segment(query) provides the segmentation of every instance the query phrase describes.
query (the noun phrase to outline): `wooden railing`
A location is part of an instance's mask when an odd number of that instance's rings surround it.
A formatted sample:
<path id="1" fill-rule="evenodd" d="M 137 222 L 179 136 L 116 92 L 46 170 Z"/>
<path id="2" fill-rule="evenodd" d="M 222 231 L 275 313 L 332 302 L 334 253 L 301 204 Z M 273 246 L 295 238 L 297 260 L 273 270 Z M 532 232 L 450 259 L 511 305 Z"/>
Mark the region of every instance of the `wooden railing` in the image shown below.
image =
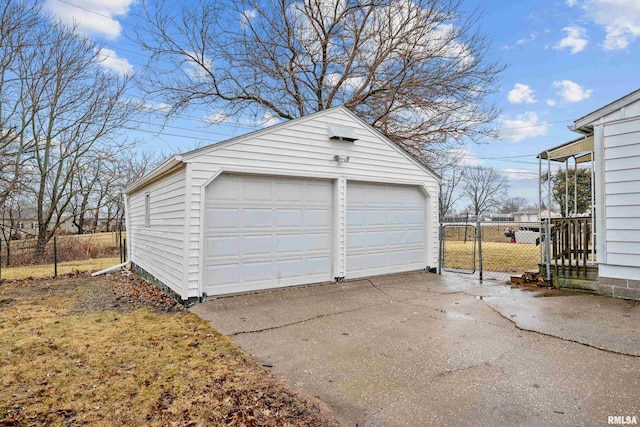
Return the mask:
<path id="1" fill-rule="evenodd" d="M 551 219 L 551 257 L 552 267 L 556 274 L 562 269 L 563 274 L 572 277 L 587 277 L 587 267 L 593 267 L 595 259 L 595 243 L 592 239 L 592 217 L 582 217 L 578 218 L 555 218 Z"/>

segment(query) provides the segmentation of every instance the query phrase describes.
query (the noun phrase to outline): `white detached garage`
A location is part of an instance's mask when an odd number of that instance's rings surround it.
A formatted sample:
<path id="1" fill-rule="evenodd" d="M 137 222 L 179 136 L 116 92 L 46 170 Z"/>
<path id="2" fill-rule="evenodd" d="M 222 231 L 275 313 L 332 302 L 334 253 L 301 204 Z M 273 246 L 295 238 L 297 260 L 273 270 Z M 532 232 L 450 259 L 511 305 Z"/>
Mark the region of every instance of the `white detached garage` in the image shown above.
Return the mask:
<path id="1" fill-rule="evenodd" d="M 438 265 L 438 176 L 344 107 L 336 107 L 170 158 L 149 174 L 125 190 L 129 258 L 134 270 L 185 300 L 194 300 L 202 297 L 416 270 Z"/>

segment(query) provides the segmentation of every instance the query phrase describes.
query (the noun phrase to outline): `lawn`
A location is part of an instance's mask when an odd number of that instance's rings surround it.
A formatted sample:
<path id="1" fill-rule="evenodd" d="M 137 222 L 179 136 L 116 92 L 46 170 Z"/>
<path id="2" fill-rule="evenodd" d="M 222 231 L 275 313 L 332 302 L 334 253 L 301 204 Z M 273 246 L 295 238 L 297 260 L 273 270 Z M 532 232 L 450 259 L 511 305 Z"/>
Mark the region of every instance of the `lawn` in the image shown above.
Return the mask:
<path id="1" fill-rule="evenodd" d="M 0 425 L 263 425 L 267 426 L 306 425 L 338 425 L 335 419 L 317 402 L 290 389 L 200 318 L 182 309 L 162 292 L 132 276 L 117 274 L 95 278 L 84 276 L 49 280 L 5 281 L 0 286 Z"/>
<path id="2" fill-rule="evenodd" d="M 57 244 L 58 274 L 65 274 L 79 272 L 94 272 L 120 263 L 120 249 L 117 232 L 105 233 L 61 236 L 57 237 Z M 10 242 L 10 256 L 7 260 L 7 243 L 3 241 L 2 252 L 2 269 L 0 273 L 0 278 L 9 280 L 18 279 L 52 277 L 54 273 L 53 242 L 49 242 L 44 258 L 35 259 L 34 255 L 36 243 L 36 239 L 25 239 Z M 123 239 L 127 236 L 123 232 Z"/>
<path id="3" fill-rule="evenodd" d="M 499 242 L 483 242 L 482 246 L 483 260 L 483 270 L 488 271 L 521 274 L 526 271 L 538 269 L 539 255 L 540 247 L 532 244 L 523 244 Z M 465 241 L 450 241 L 448 240 L 444 242 L 444 248 L 443 267 L 451 269 L 471 270 L 473 266 L 473 240 Z M 475 261 L 476 265 L 476 269 L 479 269 L 479 255 L 476 253 Z"/>
<path id="4" fill-rule="evenodd" d="M 59 275 L 81 272 L 95 272 L 115 265 L 120 263 L 120 257 L 111 257 L 109 258 L 100 258 L 60 262 L 58 264 L 57 271 Z M 52 277 L 54 274 L 54 264 L 42 264 L 40 265 L 29 265 L 13 267 L 3 267 L 1 274 L 1 279 L 6 280 Z"/>

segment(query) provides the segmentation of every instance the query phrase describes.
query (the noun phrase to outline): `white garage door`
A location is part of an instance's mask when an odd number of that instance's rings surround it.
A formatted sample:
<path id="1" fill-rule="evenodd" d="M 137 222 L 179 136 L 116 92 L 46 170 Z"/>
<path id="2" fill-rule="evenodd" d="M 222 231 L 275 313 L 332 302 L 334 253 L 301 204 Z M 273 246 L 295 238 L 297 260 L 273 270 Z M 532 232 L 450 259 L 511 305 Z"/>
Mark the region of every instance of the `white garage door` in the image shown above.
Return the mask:
<path id="1" fill-rule="evenodd" d="M 347 182 L 347 279 L 375 275 L 422 269 L 426 267 L 425 197 L 420 187 L 354 182 Z"/>
<path id="2" fill-rule="evenodd" d="M 332 181 L 277 177 L 223 174 L 207 186 L 205 197 L 204 270 L 203 276 L 205 291 L 208 295 L 215 295 L 331 280 Z"/>

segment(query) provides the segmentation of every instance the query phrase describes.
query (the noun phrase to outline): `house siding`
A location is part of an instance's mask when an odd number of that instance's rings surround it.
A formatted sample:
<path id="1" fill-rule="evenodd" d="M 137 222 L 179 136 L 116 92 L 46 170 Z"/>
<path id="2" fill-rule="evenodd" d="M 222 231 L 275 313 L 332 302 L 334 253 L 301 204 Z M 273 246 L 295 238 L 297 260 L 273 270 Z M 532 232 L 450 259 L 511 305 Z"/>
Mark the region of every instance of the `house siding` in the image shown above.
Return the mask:
<path id="1" fill-rule="evenodd" d="M 605 262 L 599 265 L 599 273 L 602 291 L 611 295 L 637 298 L 640 293 L 640 231 L 640 116 L 628 117 L 632 114 L 640 114 L 640 103 L 635 103 L 604 118 L 603 143 L 604 159 L 603 171 L 604 193 L 605 257 Z"/>
<path id="2" fill-rule="evenodd" d="M 134 263 L 151 274 L 163 284 L 186 300 L 186 295 L 183 288 L 183 265 L 185 245 L 185 208 L 186 192 L 185 167 L 168 175 L 129 195 L 128 205 L 129 209 L 127 226 L 130 251 L 129 259 Z M 149 227 L 145 226 L 145 195 L 149 193 L 150 210 Z"/>
<path id="3" fill-rule="evenodd" d="M 203 187 L 222 170 L 229 172 L 247 172 L 271 175 L 308 176 L 340 180 L 339 188 L 345 189 L 345 183 L 350 180 L 422 185 L 430 195 L 427 199 L 428 209 L 427 258 L 424 265 L 437 265 L 438 249 L 437 222 L 437 191 L 438 179 L 383 140 L 381 136 L 342 109 L 333 109 L 310 117 L 297 120 L 285 126 L 246 136 L 235 141 L 185 154 L 184 158 L 191 168 L 189 195 L 190 203 L 189 228 L 186 246 L 189 252 L 186 296 L 191 297 L 199 296 L 200 269 L 202 248 L 201 236 Z M 354 143 L 328 140 L 328 124 L 355 128 L 358 138 Z M 344 253 L 337 253 L 336 268 L 344 270 Z M 334 155 L 350 156 L 349 162 L 339 163 L 333 159 Z M 337 228 L 338 236 L 342 236 L 345 230 Z M 339 195 L 345 200 L 349 198 L 348 193 Z"/>

